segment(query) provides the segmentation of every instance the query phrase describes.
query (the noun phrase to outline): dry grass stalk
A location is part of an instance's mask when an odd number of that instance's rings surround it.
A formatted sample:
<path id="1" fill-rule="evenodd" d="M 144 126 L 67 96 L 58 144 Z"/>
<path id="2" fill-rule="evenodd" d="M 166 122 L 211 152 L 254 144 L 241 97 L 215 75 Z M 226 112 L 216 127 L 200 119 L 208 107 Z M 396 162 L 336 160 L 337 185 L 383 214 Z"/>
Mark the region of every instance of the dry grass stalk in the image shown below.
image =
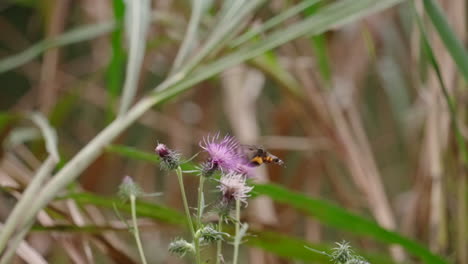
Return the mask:
<path id="1" fill-rule="evenodd" d="M 41 70 L 41 79 L 37 91 L 40 107 L 42 112 L 47 113 L 50 111 L 55 104 L 57 99 L 57 92 L 58 87 L 57 70 L 59 66 L 59 48 L 55 48 L 48 51 L 44 54 L 44 61 Z M 69 6 L 71 2 L 70 0 L 57 0 L 53 5 L 52 16 L 48 26 L 47 37 L 54 37 L 60 34 L 65 27 Z"/>

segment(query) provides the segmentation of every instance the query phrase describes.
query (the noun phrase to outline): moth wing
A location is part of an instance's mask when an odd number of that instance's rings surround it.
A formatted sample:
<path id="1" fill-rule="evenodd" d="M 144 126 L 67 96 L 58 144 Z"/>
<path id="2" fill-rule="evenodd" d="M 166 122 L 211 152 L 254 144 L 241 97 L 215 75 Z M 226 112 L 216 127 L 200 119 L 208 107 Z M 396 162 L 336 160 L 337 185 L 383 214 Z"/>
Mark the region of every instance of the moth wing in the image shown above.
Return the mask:
<path id="1" fill-rule="evenodd" d="M 261 149 L 254 145 L 240 145 L 239 151 L 241 155 L 245 157 L 247 160 L 251 160 L 251 159 L 259 154 L 259 149 L 261 152 Z"/>

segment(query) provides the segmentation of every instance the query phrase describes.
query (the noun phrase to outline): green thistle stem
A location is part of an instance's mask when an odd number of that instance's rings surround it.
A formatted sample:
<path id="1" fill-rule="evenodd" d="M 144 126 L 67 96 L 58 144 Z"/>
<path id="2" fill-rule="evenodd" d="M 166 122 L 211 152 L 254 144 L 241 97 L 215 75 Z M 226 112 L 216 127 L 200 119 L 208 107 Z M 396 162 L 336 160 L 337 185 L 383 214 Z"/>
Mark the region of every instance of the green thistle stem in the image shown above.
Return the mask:
<path id="1" fill-rule="evenodd" d="M 239 235 L 240 221 L 240 211 L 241 203 L 239 199 L 237 199 L 236 202 L 236 215 L 235 232 L 236 240 L 234 244 L 234 245 L 233 264 L 237 264 L 238 260 L 238 254 L 240 241 L 236 241 L 238 240 L 237 237 Z"/>
<path id="2" fill-rule="evenodd" d="M 145 255 L 143 249 L 141 241 L 139 234 L 139 230 L 136 215 L 136 199 L 135 195 L 130 195 L 131 207 L 131 211 L 133 226 L 133 232 L 132 232 L 136 241 L 141 260 L 143 264 L 147 264 Z"/>
<path id="3" fill-rule="evenodd" d="M 188 204 L 184 185 L 183 180 L 182 170 L 179 166 L 176 170 L 176 174 L 177 174 L 181 192 L 181 194 L 183 202 L 187 220 L 189 227 L 194 243 L 195 250 L 196 252 L 196 263 L 198 264 L 202 263 L 200 262 L 199 253 L 199 247 L 198 238 L 195 233 L 193 224 Z"/>
<path id="4" fill-rule="evenodd" d="M 201 228 L 202 226 L 202 218 L 204 207 L 203 201 L 204 199 L 203 193 L 204 187 L 203 189 L 205 177 L 201 176 L 200 177 L 198 195 L 198 203 L 197 220 L 198 228 Z"/>
<path id="5" fill-rule="evenodd" d="M 222 253 L 222 240 L 218 240 L 220 241 L 217 241 L 217 249 L 216 260 L 216 264 L 220 264 L 221 257 Z M 218 232 L 222 233 L 222 225 L 223 217 L 221 216 L 219 216 L 218 223 Z"/>
<path id="6" fill-rule="evenodd" d="M 200 177 L 198 193 L 197 219 L 197 223 L 198 229 L 202 229 L 202 216 L 204 208 L 203 199 L 204 199 L 203 195 L 203 191 L 204 181 L 205 177 L 201 176 Z M 198 237 L 194 240 L 194 244 L 196 252 L 197 263 L 201 263 L 200 248 L 200 244 L 199 237 Z"/>

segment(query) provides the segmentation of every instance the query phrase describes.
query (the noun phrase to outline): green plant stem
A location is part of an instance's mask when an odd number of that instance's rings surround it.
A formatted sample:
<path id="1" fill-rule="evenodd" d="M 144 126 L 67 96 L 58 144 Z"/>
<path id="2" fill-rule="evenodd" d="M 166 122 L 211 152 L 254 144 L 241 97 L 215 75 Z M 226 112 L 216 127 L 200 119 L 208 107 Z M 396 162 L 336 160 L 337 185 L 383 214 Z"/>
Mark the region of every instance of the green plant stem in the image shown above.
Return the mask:
<path id="1" fill-rule="evenodd" d="M 139 230 L 136 215 L 136 199 L 135 195 L 131 195 L 130 197 L 131 205 L 131 212 L 132 218 L 133 228 L 132 232 L 136 241 L 141 260 L 143 264 L 147 264 L 145 255 L 143 249 L 141 241 L 139 234 Z"/>
<path id="2" fill-rule="evenodd" d="M 201 264 L 202 262 L 201 263 L 200 241 L 198 234 L 196 234 L 193 239 L 194 243 L 195 252 L 196 262 L 197 264 Z"/>
<path id="3" fill-rule="evenodd" d="M 205 177 L 201 176 L 200 175 L 198 194 L 197 218 L 197 227 L 199 231 L 202 227 L 202 218 L 204 207 L 204 202 L 203 189 Z M 198 235 L 194 241 L 194 242 L 196 253 L 197 263 L 202 263 L 201 260 L 200 243 Z"/>
<path id="4" fill-rule="evenodd" d="M 238 260 L 238 254 L 240 241 L 239 240 L 237 237 L 239 235 L 240 221 L 240 210 L 241 204 L 240 200 L 236 200 L 236 212 L 235 235 L 234 251 L 233 256 L 233 264 L 237 264 Z"/>
<path id="5" fill-rule="evenodd" d="M 216 264 L 220 264 L 220 262 L 222 254 L 222 240 L 218 240 L 220 241 L 217 241 L 217 249 L 216 260 Z M 223 217 L 221 216 L 219 216 L 218 223 L 218 232 L 222 233 L 222 225 Z"/>
<path id="6" fill-rule="evenodd" d="M 187 200 L 186 195 L 185 189 L 183 181 L 182 169 L 179 166 L 176 170 L 177 175 L 178 177 L 178 181 L 180 186 L 181 194 L 183 202 L 185 212 L 187 220 L 188 225 L 193 238 L 195 238 L 195 233 L 193 224 L 189 208 Z"/>
<path id="7" fill-rule="evenodd" d="M 204 197 L 203 193 L 204 187 L 203 189 L 205 178 L 206 177 L 200 176 L 198 194 L 198 201 L 197 222 L 198 228 L 201 228 L 202 226 L 202 218 L 205 205 L 204 204 Z"/>
<path id="8" fill-rule="evenodd" d="M 184 185 L 183 180 L 182 170 L 180 166 L 176 169 L 176 171 L 180 187 L 181 193 L 182 198 L 186 215 L 187 220 L 194 244 L 196 255 L 196 263 L 199 264 L 201 263 L 200 260 L 199 239 L 195 232 L 193 223 L 188 204 Z"/>

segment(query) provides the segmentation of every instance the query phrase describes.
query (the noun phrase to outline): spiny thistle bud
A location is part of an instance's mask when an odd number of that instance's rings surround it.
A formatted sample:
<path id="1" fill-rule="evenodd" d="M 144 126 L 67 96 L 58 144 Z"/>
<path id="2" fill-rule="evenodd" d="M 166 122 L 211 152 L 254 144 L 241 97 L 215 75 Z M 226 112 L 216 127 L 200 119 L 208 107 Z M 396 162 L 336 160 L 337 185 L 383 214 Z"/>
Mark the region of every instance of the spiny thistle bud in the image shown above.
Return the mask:
<path id="1" fill-rule="evenodd" d="M 165 169 L 166 170 L 173 170 L 177 168 L 179 166 L 180 162 L 180 154 L 170 149 L 165 145 L 160 143 L 159 142 L 155 149 L 155 151 L 159 156 L 161 159 L 161 168 Z"/>
<path id="2" fill-rule="evenodd" d="M 326 256 L 330 257 L 331 261 L 336 264 L 370 264 L 370 263 L 360 256 L 355 254 L 348 242 L 344 241 L 340 243 L 336 243 L 338 246 L 332 249 L 332 253 L 330 254 L 327 253 L 322 251 L 314 250 L 316 249 L 305 247 L 310 250 L 320 254 L 326 255 Z"/>
<path id="3" fill-rule="evenodd" d="M 214 229 L 211 225 L 208 225 L 203 227 L 196 232 L 196 237 L 198 237 L 203 244 L 209 244 L 214 242 L 223 240 L 223 235 L 229 235 L 226 233 L 220 232 Z"/>
<path id="4" fill-rule="evenodd" d="M 224 222 L 229 223 L 230 221 L 232 222 L 233 218 L 231 215 L 232 209 L 234 209 L 235 205 L 235 203 L 226 203 L 222 200 L 224 200 L 223 198 L 220 203 L 216 204 L 212 209 L 212 213 L 216 214 L 217 216 L 222 218 Z"/>
<path id="5" fill-rule="evenodd" d="M 125 176 L 122 182 L 119 187 L 119 191 L 118 193 L 122 200 L 126 201 L 130 196 L 134 196 L 136 197 L 140 196 L 144 193 L 143 192 L 139 186 L 134 182 L 130 176 Z"/>
<path id="6" fill-rule="evenodd" d="M 210 178 L 208 177 L 212 177 L 218 169 L 217 165 L 215 164 L 214 164 L 208 160 L 208 161 L 203 162 L 199 167 L 198 165 L 199 174 L 200 176 Z"/>
<path id="7" fill-rule="evenodd" d="M 181 257 L 185 256 L 187 253 L 194 254 L 195 252 L 195 248 L 193 244 L 192 243 L 188 243 L 186 240 L 182 239 L 176 239 L 176 240 L 170 243 L 169 246 L 168 250 L 170 253 L 178 256 Z"/>
<path id="8" fill-rule="evenodd" d="M 366 260 L 359 256 L 356 256 L 348 260 L 345 264 L 370 264 L 370 263 L 366 261 Z"/>
<path id="9" fill-rule="evenodd" d="M 333 249 L 333 251 L 330 256 L 331 256 L 331 260 L 336 264 L 343 264 L 348 263 L 348 261 L 353 259 L 354 257 L 354 253 L 350 246 L 348 242 L 344 241 L 341 243 L 336 243 L 338 246 Z"/>

